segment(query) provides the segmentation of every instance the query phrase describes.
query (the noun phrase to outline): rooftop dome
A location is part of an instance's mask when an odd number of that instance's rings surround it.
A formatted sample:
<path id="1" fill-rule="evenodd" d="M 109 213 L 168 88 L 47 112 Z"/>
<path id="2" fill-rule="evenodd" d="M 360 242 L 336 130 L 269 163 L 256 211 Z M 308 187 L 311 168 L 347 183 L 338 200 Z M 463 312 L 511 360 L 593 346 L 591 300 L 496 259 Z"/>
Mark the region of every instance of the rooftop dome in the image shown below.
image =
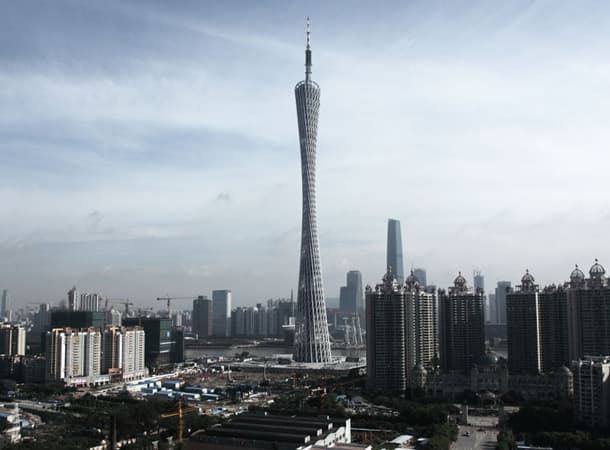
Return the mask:
<path id="1" fill-rule="evenodd" d="M 409 275 L 406 279 L 405 282 L 405 286 L 409 287 L 413 287 L 421 285 L 418 279 L 414 274 L 414 272 L 415 271 L 411 270 Z"/>
<path id="2" fill-rule="evenodd" d="M 605 269 L 598 262 L 597 257 L 594 264 L 591 268 L 589 272 L 591 278 L 602 278 L 605 274 Z"/>
<path id="3" fill-rule="evenodd" d="M 570 280 L 573 281 L 579 280 L 583 280 L 585 279 L 585 275 L 579 268 L 577 264 L 576 263 L 575 268 L 570 275 Z"/>
<path id="4" fill-rule="evenodd" d="M 393 267 L 389 266 L 387 271 L 383 278 L 383 284 L 384 288 L 389 289 L 395 289 L 398 287 L 398 283 L 396 278 L 393 272 L 392 273 L 392 268 Z"/>
<path id="5" fill-rule="evenodd" d="M 462 288 L 466 286 L 466 280 L 461 274 L 461 272 L 459 272 L 457 277 L 455 278 L 454 283 L 455 287 L 457 287 Z"/>
<path id="6" fill-rule="evenodd" d="M 533 285 L 535 281 L 535 278 L 530 274 L 528 269 L 526 269 L 526 273 L 524 275 L 521 280 L 522 285 L 526 286 Z"/>

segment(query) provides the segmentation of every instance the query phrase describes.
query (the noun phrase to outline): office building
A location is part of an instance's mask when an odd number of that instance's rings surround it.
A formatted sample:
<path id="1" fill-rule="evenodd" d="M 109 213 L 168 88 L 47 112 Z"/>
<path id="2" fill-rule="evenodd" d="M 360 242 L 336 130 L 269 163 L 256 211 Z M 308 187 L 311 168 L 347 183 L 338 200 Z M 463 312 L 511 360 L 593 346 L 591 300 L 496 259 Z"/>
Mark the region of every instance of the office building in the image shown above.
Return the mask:
<path id="1" fill-rule="evenodd" d="M 605 268 L 596 260 L 589 272 L 589 279 L 585 279 L 578 274 L 573 273 L 567 293 L 568 311 L 568 318 L 569 354 L 570 360 L 576 360 L 588 356 L 603 356 L 610 355 L 610 288 L 605 276 Z"/>
<path id="2" fill-rule="evenodd" d="M 573 375 L 574 391 L 574 399 L 575 419 L 582 425 L 593 428 L 606 428 L 610 426 L 610 356 L 598 357 L 587 357 L 583 359 L 579 359 L 572 362 L 571 367 Z"/>
<path id="3" fill-rule="evenodd" d="M 192 324 L 193 323 L 192 329 L 193 333 L 200 337 L 212 336 L 213 318 L 212 301 L 204 296 L 199 296 L 198 298 L 193 300 Z"/>
<path id="4" fill-rule="evenodd" d="M 473 280 L 473 284 L 474 292 L 484 292 L 485 290 L 484 277 L 481 273 L 480 271 L 474 271 Z"/>
<path id="5" fill-rule="evenodd" d="M 406 354 L 407 386 L 414 386 L 413 374 L 416 366 L 420 366 L 427 370 L 434 366 L 438 357 L 438 325 L 437 302 L 435 293 L 426 292 L 415 275 L 413 270 L 406 279 L 404 288 L 406 339 L 405 338 Z"/>
<path id="6" fill-rule="evenodd" d="M 139 326 L 143 328 L 145 333 L 145 364 L 153 373 L 158 367 L 176 362 L 172 351 L 176 346 L 176 337 L 172 329 L 171 319 L 167 318 L 149 317 L 136 317 L 132 318 L 123 318 L 123 326 L 130 327 Z"/>
<path id="7" fill-rule="evenodd" d="M 26 349 L 26 331 L 23 326 L 7 324 L 0 326 L 0 354 L 13 356 L 14 355 L 25 355 Z"/>
<path id="8" fill-rule="evenodd" d="M 447 294 L 444 290 L 439 293 L 439 317 L 440 357 L 441 369 L 445 372 L 456 372 L 467 374 L 476 362 L 485 354 L 484 329 L 483 294 L 473 292 L 467 286 L 465 278 L 460 273 L 454 281 L 454 286 L 449 288 Z"/>
<path id="9" fill-rule="evenodd" d="M 499 281 L 495 290 L 495 317 L 492 317 L 491 322 L 495 324 L 502 325 L 506 325 L 506 296 L 512 291 L 511 282 L 509 281 Z"/>
<path id="10" fill-rule="evenodd" d="M 425 288 L 428 284 L 427 283 L 427 274 L 426 269 L 422 268 L 414 268 L 413 271 L 414 276 L 416 277 L 419 282 L 420 286 Z"/>
<path id="11" fill-rule="evenodd" d="M 480 292 L 484 294 L 483 299 L 484 305 L 484 321 L 488 323 L 488 298 L 484 293 L 485 289 L 484 277 L 479 270 L 475 270 L 473 274 L 473 284 L 474 292 Z"/>
<path id="12" fill-rule="evenodd" d="M 130 327 L 113 326 L 105 329 L 103 335 L 103 356 L 102 373 L 107 373 L 112 381 L 129 381 L 135 379 L 141 378 L 148 375 L 148 371 L 145 364 L 145 332 L 143 328 L 138 326 Z"/>
<path id="13" fill-rule="evenodd" d="M 381 284 L 377 284 L 373 290 L 369 285 L 366 289 L 366 315 L 367 371 L 367 389 L 374 392 L 392 393 L 399 394 L 405 392 L 407 388 L 406 333 L 406 317 L 404 292 L 392 272 L 389 270 L 384 276 Z"/>
<path id="14" fill-rule="evenodd" d="M 109 381 L 108 377 L 101 374 L 101 333 L 99 329 L 92 328 L 80 330 L 68 328 L 55 328 L 47 333 L 46 344 L 46 381 L 51 382 L 62 382 L 72 385 L 90 385 Z"/>
<path id="15" fill-rule="evenodd" d="M 105 325 L 105 312 L 58 310 L 53 310 L 51 313 L 50 324 L 51 328 L 68 328 L 79 329 L 92 327 L 102 329 Z"/>
<path id="16" fill-rule="evenodd" d="M 402 246 L 401 229 L 400 221 L 395 219 L 388 219 L 387 240 L 387 252 L 386 256 L 387 260 L 386 264 L 388 269 L 390 268 L 397 280 L 398 284 L 402 286 L 404 282 L 403 250 Z"/>
<path id="17" fill-rule="evenodd" d="M 322 363 L 331 362 L 331 348 L 327 321 L 318 237 L 318 231 L 316 215 L 316 152 L 317 130 L 320 101 L 320 88 L 311 78 L 312 56 L 308 24 L 305 68 L 306 66 L 305 79 L 296 85 L 295 90 L 302 170 L 302 232 L 299 277 L 297 296 L 297 317 L 295 337 L 294 359 L 299 362 Z"/>
<path id="18" fill-rule="evenodd" d="M 340 287 L 340 304 L 339 309 L 340 313 L 349 315 L 354 314 L 364 314 L 364 301 L 361 271 L 353 270 L 348 272 L 346 277 L 347 279 L 346 286 Z"/>
<path id="19" fill-rule="evenodd" d="M 1 317 L 6 318 L 8 313 L 8 304 L 9 300 L 8 295 L 8 290 L 4 289 L 2 294 L 1 307 L 0 313 Z"/>
<path id="20" fill-rule="evenodd" d="M 212 293 L 212 309 L 213 319 L 212 334 L 215 336 L 230 336 L 231 326 L 232 292 L 229 290 L 214 290 Z"/>
<path id="21" fill-rule="evenodd" d="M 539 297 L 539 290 L 532 275 L 527 270 L 521 281 L 521 285 L 513 292 L 508 293 L 506 298 L 507 314 L 508 360 L 508 369 L 511 374 L 528 373 L 534 374 L 542 371 L 542 355 L 543 351 L 541 331 L 541 311 Z"/>
<path id="22" fill-rule="evenodd" d="M 485 314 L 485 323 L 495 324 L 497 314 L 496 311 L 496 303 L 495 290 L 494 293 L 489 293 L 487 299 L 487 308 Z"/>

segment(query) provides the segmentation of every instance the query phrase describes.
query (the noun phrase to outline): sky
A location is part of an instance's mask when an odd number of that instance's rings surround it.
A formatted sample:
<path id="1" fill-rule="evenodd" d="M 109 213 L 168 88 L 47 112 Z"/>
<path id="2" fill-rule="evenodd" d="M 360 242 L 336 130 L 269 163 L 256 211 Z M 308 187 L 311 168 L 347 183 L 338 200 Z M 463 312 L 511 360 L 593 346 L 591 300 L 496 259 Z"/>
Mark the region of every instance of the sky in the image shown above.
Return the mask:
<path id="1" fill-rule="evenodd" d="M 474 268 L 483 271 L 488 292 L 499 279 L 517 283 L 527 268 L 541 285 L 566 281 L 575 263 L 587 271 L 596 257 L 609 266 L 610 186 L 610 6 L 607 2 L 529 1 L 299 1 L 6 1 L 0 3 L 0 243 L 0 288 L 9 290 L 13 305 L 61 300 L 70 287 L 151 305 L 157 296 L 210 295 L 213 289 L 233 289 L 233 304 L 246 305 L 288 295 L 298 282 L 302 183 L 293 86 L 304 77 L 305 17 L 311 16 L 313 77 L 321 86 L 317 179 L 321 261 L 327 297 L 337 297 L 348 270 L 361 270 L 365 283 L 375 285 L 384 273 L 387 218 L 401 220 L 406 268 L 425 267 L 430 281 L 446 288 L 460 271 L 471 280 Z"/>

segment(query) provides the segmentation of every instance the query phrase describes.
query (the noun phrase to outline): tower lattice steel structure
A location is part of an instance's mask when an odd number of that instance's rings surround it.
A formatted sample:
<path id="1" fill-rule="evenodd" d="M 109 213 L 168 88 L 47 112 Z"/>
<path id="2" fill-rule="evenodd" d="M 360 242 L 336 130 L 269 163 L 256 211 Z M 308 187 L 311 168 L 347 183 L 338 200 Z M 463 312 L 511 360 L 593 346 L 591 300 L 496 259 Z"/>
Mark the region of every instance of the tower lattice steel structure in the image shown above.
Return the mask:
<path id="1" fill-rule="evenodd" d="M 309 18 L 307 24 L 306 68 L 305 79 L 296 85 L 295 92 L 299 133 L 302 170 L 302 191 L 303 195 L 302 228 L 299 280 L 297 300 L 297 320 L 295 334 L 295 345 L 294 360 L 301 362 L 323 363 L 331 361 L 331 351 L 321 270 L 316 213 L 315 175 L 317 130 L 320 101 L 320 89 L 317 83 L 311 80 L 311 53 L 309 23 Z"/>

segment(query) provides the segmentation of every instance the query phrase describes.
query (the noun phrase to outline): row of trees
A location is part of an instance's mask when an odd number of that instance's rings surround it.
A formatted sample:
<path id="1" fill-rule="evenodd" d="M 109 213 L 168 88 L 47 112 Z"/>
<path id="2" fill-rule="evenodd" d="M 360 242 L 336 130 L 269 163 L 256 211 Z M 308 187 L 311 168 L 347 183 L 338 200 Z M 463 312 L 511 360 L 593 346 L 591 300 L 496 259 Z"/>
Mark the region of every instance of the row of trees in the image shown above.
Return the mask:
<path id="1" fill-rule="evenodd" d="M 497 449 L 508 450 L 516 448 L 515 440 L 523 440 L 532 445 L 551 447 L 558 450 L 569 450 L 577 448 L 584 450 L 610 450 L 610 430 L 597 430 L 593 431 L 579 430 L 574 419 L 573 405 L 567 401 L 557 401 L 553 402 L 534 402 L 524 405 L 520 410 L 509 417 L 508 425 L 512 432 L 503 432 L 499 434 Z"/>

